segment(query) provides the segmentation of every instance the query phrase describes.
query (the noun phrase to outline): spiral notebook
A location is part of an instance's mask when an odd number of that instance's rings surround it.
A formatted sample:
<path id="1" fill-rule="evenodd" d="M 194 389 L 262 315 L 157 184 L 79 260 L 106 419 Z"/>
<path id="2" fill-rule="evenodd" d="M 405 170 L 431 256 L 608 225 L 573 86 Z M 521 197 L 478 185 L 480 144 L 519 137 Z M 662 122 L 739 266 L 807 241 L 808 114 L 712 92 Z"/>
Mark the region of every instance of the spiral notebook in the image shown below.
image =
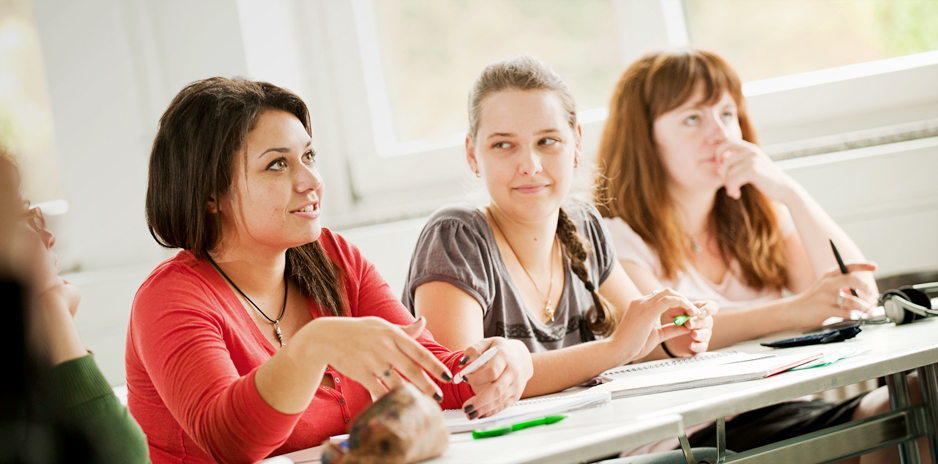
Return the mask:
<path id="1" fill-rule="evenodd" d="M 600 391 L 609 392 L 613 399 L 702 387 L 760 379 L 785 371 L 820 358 L 824 354 L 821 352 L 782 356 L 760 356 L 752 355 L 736 356 L 724 355 L 702 359 L 671 360 L 652 366 L 635 365 L 606 371 L 602 377 L 612 380 L 592 388 L 589 392 Z M 737 359 L 729 363 L 713 364 L 731 359 Z"/>
<path id="2" fill-rule="evenodd" d="M 649 373 L 660 373 L 685 369 L 739 363 L 777 357 L 772 353 L 752 354 L 734 351 L 713 351 L 699 354 L 692 357 L 660 360 L 621 366 L 607 370 L 598 376 L 595 384 L 599 384 L 622 378 Z"/>

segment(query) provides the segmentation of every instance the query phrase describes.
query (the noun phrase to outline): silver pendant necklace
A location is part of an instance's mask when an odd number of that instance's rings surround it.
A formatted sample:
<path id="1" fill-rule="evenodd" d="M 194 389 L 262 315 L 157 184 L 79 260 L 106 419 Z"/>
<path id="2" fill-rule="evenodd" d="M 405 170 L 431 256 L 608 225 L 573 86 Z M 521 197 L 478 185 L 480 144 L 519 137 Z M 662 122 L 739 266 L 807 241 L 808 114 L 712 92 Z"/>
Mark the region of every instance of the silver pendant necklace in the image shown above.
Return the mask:
<path id="1" fill-rule="evenodd" d="M 282 310 L 280 315 L 275 321 L 269 317 L 246 295 L 239 288 L 220 268 L 210 256 L 206 254 L 209 261 L 213 266 L 235 290 L 249 302 L 265 319 L 274 324 L 275 333 L 280 343 L 281 348 L 285 346 L 285 342 L 279 323 L 284 316 L 287 303 L 288 291 L 286 276 L 284 276 L 285 291 Z"/>
<path id="2" fill-rule="evenodd" d="M 537 293 L 545 302 L 544 311 L 550 322 L 554 321 L 555 308 L 551 306 L 550 296 L 552 289 L 554 271 L 553 262 L 553 248 L 556 243 L 556 234 L 550 252 L 550 271 L 549 284 L 546 297 L 541 291 L 537 283 L 520 260 L 520 258 L 516 252 L 495 218 L 494 214 L 491 214 L 492 219 L 495 226 L 498 230 L 505 240 L 520 266 L 532 283 Z"/>

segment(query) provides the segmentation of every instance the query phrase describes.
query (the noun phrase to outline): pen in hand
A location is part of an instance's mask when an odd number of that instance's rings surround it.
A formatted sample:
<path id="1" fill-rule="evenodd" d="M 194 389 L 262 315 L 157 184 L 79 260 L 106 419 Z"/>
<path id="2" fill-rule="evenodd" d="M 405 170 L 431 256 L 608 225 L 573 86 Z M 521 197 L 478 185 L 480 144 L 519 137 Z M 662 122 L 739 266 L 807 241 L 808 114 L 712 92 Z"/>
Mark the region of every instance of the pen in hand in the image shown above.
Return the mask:
<path id="1" fill-rule="evenodd" d="M 842 259 L 836 247 L 831 239 L 829 239 L 830 244 L 834 255 L 842 274 L 848 274 L 849 272 Z M 854 288 L 850 288 L 850 293 L 855 297 L 859 296 Z"/>
<path id="2" fill-rule="evenodd" d="M 703 317 L 707 314 L 702 313 L 698 315 L 687 315 L 687 314 L 675 317 L 673 323 L 666 323 L 661 326 L 657 327 L 659 329 L 671 326 L 671 325 L 678 326 L 684 325 L 687 322 L 699 316 Z"/>
<path id="3" fill-rule="evenodd" d="M 496 346 L 487 350 L 481 355 L 454 376 L 453 383 L 458 384 L 463 381 L 465 376 L 479 369 L 494 356 L 498 352 L 499 348 Z"/>

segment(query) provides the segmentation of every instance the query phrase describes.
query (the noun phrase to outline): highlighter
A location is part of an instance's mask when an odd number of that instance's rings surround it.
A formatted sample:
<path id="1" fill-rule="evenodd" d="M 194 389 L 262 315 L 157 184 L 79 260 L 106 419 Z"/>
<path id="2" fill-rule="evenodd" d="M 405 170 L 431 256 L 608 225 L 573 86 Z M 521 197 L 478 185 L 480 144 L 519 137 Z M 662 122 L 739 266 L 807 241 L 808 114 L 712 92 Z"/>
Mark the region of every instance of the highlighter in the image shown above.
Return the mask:
<path id="1" fill-rule="evenodd" d="M 512 432 L 536 426 L 553 424 L 566 418 L 566 415 L 551 415 L 543 418 L 514 424 L 510 427 L 506 427 L 486 430 L 473 431 L 472 435 L 474 439 L 478 439 L 495 437 L 505 435 Z"/>
<path id="2" fill-rule="evenodd" d="M 674 324 L 675 326 L 679 326 L 683 325 L 688 321 L 694 317 L 695 316 L 687 315 L 683 315 L 676 317 L 674 320 Z"/>

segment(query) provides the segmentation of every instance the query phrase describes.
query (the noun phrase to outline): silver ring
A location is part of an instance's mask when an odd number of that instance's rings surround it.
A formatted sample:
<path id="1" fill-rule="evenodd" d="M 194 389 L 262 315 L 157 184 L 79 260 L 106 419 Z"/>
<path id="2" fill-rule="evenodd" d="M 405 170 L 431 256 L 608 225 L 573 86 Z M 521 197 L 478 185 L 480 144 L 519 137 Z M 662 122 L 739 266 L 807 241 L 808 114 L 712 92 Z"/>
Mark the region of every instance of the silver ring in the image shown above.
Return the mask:
<path id="1" fill-rule="evenodd" d="M 844 295 L 841 291 L 840 293 L 839 291 L 837 301 L 837 306 L 841 308 L 843 308 L 844 300 Z"/>

